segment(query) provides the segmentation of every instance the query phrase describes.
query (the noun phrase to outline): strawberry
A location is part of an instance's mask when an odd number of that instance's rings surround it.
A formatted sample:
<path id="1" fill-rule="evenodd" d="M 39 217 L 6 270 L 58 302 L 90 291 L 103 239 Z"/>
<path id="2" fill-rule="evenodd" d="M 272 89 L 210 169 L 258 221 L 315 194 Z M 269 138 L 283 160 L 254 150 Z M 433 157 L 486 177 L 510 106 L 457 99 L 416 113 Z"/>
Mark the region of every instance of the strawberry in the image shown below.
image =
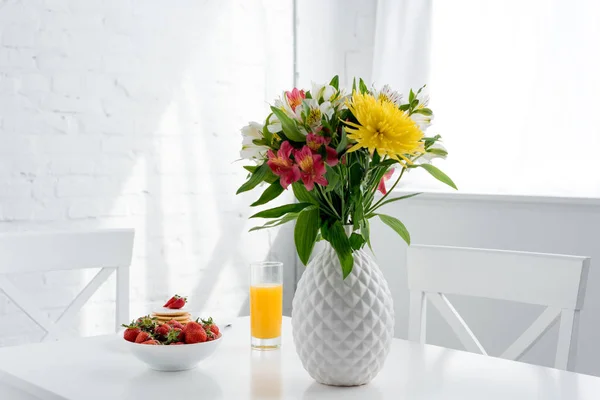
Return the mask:
<path id="1" fill-rule="evenodd" d="M 141 344 L 148 345 L 158 345 L 162 344 L 158 341 L 153 339 L 152 340 L 148 340 L 141 343 Z"/>
<path id="2" fill-rule="evenodd" d="M 167 324 L 171 326 L 173 328 L 183 329 L 183 325 L 180 322 L 173 319 L 167 322 Z"/>
<path id="3" fill-rule="evenodd" d="M 184 335 L 186 344 L 191 344 L 195 343 L 206 342 L 208 337 L 207 333 L 201 325 L 197 323 L 192 321 L 187 323 L 183 331 L 182 331 Z"/>
<path id="4" fill-rule="evenodd" d="M 131 342 L 135 342 L 137 336 L 141 331 L 133 321 L 130 325 L 127 325 L 123 324 L 122 326 L 126 328 L 127 328 L 124 332 L 124 339 Z"/>
<path id="5" fill-rule="evenodd" d="M 158 326 L 154 331 L 155 336 L 159 337 L 160 338 L 166 338 L 169 333 L 171 330 L 172 329 L 170 325 L 166 324 L 162 324 Z"/>
<path id="6" fill-rule="evenodd" d="M 210 317 L 206 320 L 201 320 L 202 323 L 204 328 L 207 332 L 210 331 L 215 335 L 213 336 L 218 336 L 220 332 L 220 331 L 218 327 L 213 321 L 212 317 Z"/>
<path id="7" fill-rule="evenodd" d="M 167 344 L 171 344 L 177 342 L 183 342 L 183 335 L 181 329 L 175 328 L 171 328 L 173 329 L 170 329 L 164 340 L 166 345 Z"/>
<path id="8" fill-rule="evenodd" d="M 136 336 L 135 343 L 142 343 L 149 340 L 153 339 L 151 335 L 148 332 L 142 331 Z"/>
<path id="9" fill-rule="evenodd" d="M 186 302 L 187 302 L 187 298 L 176 295 L 172 298 L 175 299 L 165 307 L 172 309 L 180 309 L 185 306 Z"/>
<path id="10" fill-rule="evenodd" d="M 167 308 L 175 299 L 179 295 L 175 295 L 169 299 L 163 306 L 163 307 Z"/>
<path id="11" fill-rule="evenodd" d="M 157 324 L 156 319 L 148 315 L 138 318 L 135 324 L 136 325 L 143 331 L 151 333 L 153 333 L 155 328 Z"/>

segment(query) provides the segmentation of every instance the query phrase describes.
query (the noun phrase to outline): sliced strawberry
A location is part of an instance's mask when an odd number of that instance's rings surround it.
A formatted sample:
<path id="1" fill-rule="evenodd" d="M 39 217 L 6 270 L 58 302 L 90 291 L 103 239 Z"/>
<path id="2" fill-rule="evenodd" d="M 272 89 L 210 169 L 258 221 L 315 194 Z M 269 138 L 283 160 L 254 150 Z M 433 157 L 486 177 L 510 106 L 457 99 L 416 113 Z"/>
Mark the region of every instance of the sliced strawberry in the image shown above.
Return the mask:
<path id="1" fill-rule="evenodd" d="M 163 307 L 167 307 L 174 301 L 176 297 L 179 297 L 176 295 L 172 297 L 163 305 Z"/>
<path id="2" fill-rule="evenodd" d="M 152 340 L 148 340 L 141 343 L 141 344 L 148 345 L 158 345 L 162 344 L 158 341 L 153 339 Z"/>
<path id="3" fill-rule="evenodd" d="M 180 309 L 186 305 L 187 300 L 185 297 L 181 297 L 177 295 L 174 296 L 174 301 L 172 302 L 168 305 L 166 307 L 170 309 Z"/>

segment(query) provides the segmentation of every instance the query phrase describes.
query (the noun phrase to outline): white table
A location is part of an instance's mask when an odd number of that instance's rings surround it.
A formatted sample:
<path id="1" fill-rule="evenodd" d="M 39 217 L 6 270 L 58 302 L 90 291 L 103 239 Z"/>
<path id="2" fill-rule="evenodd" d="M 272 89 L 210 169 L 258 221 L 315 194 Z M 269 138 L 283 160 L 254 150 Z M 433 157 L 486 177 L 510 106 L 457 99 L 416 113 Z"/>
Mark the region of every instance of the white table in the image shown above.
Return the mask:
<path id="1" fill-rule="evenodd" d="M 191 398 L 198 399 L 315 399 L 343 399 L 480 400 L 557 400 L 600 400 L 600 378 L 515 362 L 396 339 L 383 371 L 368 385 L 352 388 L 337 388 L 324 386 L 314 382 L 303 369 L 293 347 L 290 319 L 284 318 L 282 350 L 269 352 L 251 351 L 249 347 L 249 320 L 243 317 L 224 331 L 223 342 L 216 353 L 193 370 L 173 373 L 153 371 L 129 354 L 121 338 L 116 336 L 106 336 L 0 349 L 0 381 L 16 386 L 28 393 L 26 399 L 30 399 L 32 394 L 42 399 L 60 400 L 69 399 L 99 400 Z"/>

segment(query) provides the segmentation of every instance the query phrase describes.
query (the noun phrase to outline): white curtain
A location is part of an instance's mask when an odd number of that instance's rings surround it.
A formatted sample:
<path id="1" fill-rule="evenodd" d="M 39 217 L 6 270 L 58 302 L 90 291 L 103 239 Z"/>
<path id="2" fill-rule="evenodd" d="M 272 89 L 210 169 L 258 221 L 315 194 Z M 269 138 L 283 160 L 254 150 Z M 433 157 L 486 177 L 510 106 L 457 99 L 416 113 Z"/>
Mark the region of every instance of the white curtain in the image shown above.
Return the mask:
<path id="1" fill-rule="evenodd" d="M 455 179 L 462 191 L 527 194 L 600 197 L 600 55 L 600 0 L 402 0 L 379 0 L 378 7 L 373 79 L 377 84 L 389 83 L 403 90 L 428 83 L 435 120 L 430 132 L 443 134 L 450 157 L 438 165 Z"/>
<path id="2" fill-rule="evenodd" d="M 388 84 L 400 91 L 406 92 L 411 88 L 419 88 L 428 82 L 430 48 L 431 18 L 431 0 L 379 0 L 377 4 L 372 75 L 372 81 L 378 86 Z"/>

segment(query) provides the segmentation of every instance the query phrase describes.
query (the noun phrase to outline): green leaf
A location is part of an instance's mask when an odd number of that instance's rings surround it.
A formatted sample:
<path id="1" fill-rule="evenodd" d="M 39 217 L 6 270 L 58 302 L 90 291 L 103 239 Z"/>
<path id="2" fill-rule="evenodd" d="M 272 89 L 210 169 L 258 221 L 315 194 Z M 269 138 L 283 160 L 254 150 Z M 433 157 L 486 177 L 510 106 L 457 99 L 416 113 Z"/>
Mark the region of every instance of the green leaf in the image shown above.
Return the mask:
<path id="1" fill-rule="evenodd" d="M 292 184 L 292 189 L 295 196 L 300 202 L 309 203 L 316 205 L 320 204 L 315 198 L 305 187 L 303 183 L 298 181 Z"/>
<path id="2" fill-rule="evenodd" d="M 264 210 L 249 217 L 251 218 L 278 218 L 288 213 L 293 212 L 299 212 L 305 208 L 312 205 L 311 203 L 292 203 L 294 204 L 289 204 L 277 207 L 270 209 Z"/>
<path id="3" fill-rule="evenodd" d="M 353 262 L 352 249 L 348 238 L 340 221 L 337 220 L 329 227 L 325 224 L 321 229 L 323 236 L 331 245 L 335 251 L 341 264 L 343 277 L 344 279 L 351 273 L 353 266 Z"/>
<path id="4" fill-rule="evenodd" d="M 310 206 L 299 213 L 294 230 L 294 239 L 298 255 L 304 265 L 308 264 L 308 261 L 312 252 L 320 226 L 319 209 L 314 206 Z"/>
<path id="5" fill-rule="evenodd" d="M 399 108 L 401 111 L 405 111 L 409 110 L 410 106 L 410 103 L 405 104 L 401 105 L 400 104 Z"/>
<path id="6" fill-rule="evenodd" d="M 296 124 L 292 119 L 288 117 L 284 111 L 276 107 L 271 106 L 271 109 L 280 121 L 282 125 L 282 129 L 286 137 L 290 140 L 297 142 L 303 142 L 306 140 L 305 136 L 301 133 Z"/>
<path id="7" fill-rule="evenodd" d="M 387 167 L 391 166 L 395 164 L 398 164 L 398 161 L 393 159 L 387 159 L 383 161 L 382 161 L 377 165 L 380 167 Z M 386 170 L 387 172 L 387 169 Z"/>
<path id="8" fill-rule="evenodd" d="M 371 163 L 371 165 L 374 165 L 380 162 L 381 158 L 376 149 L 373 153 Z"/>
<path id="9" fill-rule="evenodd" d="M 257 166 L 243 166 L 244 170 L 245 169 L 251 173 L 252 173 L 259 167 Z"/>
<path id="10" fill-rule="evenodd" d="M 277 180 L 270 185 L 262 194 L 258 200 L 251 204 L 251 206 L 256 206 L 264 204 L 274 199 L 280 195 L 284 190 L 279 181 Z"/>
<path id="11" fill-rule="evenodd" d="M 412 89 L 410 89 L 409 96 L 409 104 L 411 104 L 415 99 L 415 94 Z"/>
<path id="12" fill-rule="evenodd" d="M 265 179 L 271 171 L 267 164 L 268 163 L 264 163 L 258 167 L 252 174 L 249 180 L 242 185 L 237 191 L 236 194 L 238 194 L 252 189 L 265 180 Z"/>
<path id="13" fill-rule="evenodd" d="M 339 184 L 341 179 L 339 175 L 334 168 L 333 168 L 328 165 L 326 165 L 326 172 L 325 176 L 328 182 L 328 184 L 324 189 L 325 192 L 329 192 L 335 190 Z"/>
<path id="14" fill-rule="evenodd" d="M 341 134 L 340 141 L 337 147 L 336 146 L 336 151 L 338 154 L 343 152 L 346 148 L 348 144 L 348 142 L 345 128 L 343 126 L 341 129 Z"/>
<path id="15" fill-rule="evenodd" d="M 432 116 L 433 114 L 432 110 L 428 108 L 419 108 L 413 111 L 415 112 L 413 113 L 417 114 L 421 114 L 427 116 Z"/>
<path id="16" fill-rule="evenodd" d="M 270 184 L 274 183 L 275 181 L 279 181 L 279 177 L 269 170 L 264 180 L 266 182 Z"/>
<path id="17" fill-rule="evenodd" d="M 352 92 L 353 94 L 356 90 L 356 78 L 354 77 L 353 79 Z"/>
<path id="18" fill-rule="evenodd" d="M 358 187 L 362 181 L 363 179 L 364 170 L 361 164 L 357 162 L 353 164 L 352 164 L 350 168 L 349 169 L 349 186 L 352 187 Z"/>
<path id="19" fill-rule="evenodd" d="M 407 244 L 410 245 L 410 235 L 404 224 L 399 220 L 395 218 L 388 215 L 380 214 L 374 214 L 380 217 L 382 222 L 383 222 L 390 227 L 397 233 L 398 233 Z"/>
<path id="20" fill-rule="evenodd" d="M 361 225 L 361 234 L 366 241 L 366 242 L 371 250 L 372 251 L 373 251 L 370 240 L 370 224 L 368 220 L 369 219 L 364 219 Z"/>
<path id="21" fill-rule="evenodd" d="M 349 239 L 350 244 L 353 250 L 358 250 L 364 245 L 365 241 L 365 240 L 361 234 L 353 233 L 352 234 Z"/>
<path id="22" fill-rule="evenodd" d="M 431 175 L 440 181 L 457 190 L 457 188 L 454 182 L 444 173 L 436 167 L 430 164 L 419 164 L 418 167 L 421 167 L 428 171 Z"/>
<path id="23" fill-rule="evenodd" d="M 364 94 L 368 92 L 368 88 L 362 78 L 360 78 L 359 81 L 359 87 L 361 94 Z"/>
<path id="24" fill-rule="evenodd" d="M 330 82 L 329 85 L 333 86 L 336 90 L 339 90 L 339 76 L 337 75 L 335 75 Z"/>
<path id="25" fill-rule="evenodd" d="M 354 205 L 354 211 L 352 216 L 353 226 L 354 229 L 358 229 L 360 223 L 364 217 L 364 205 L 362 192 L 359 189 L 356 195 L 354 201 L 353 199 Z"/>
<path id="26" fill-rule="evenodd" d="M 267 117 L 266 121 L 265 125 L 264 125 L 262 130 L 263 136 L 266 140 L 267 142 L 267 144 L 269 147 L 272 141 L 272 133 L 268 130 L 268 126 L 269 120 L 273 114 L 272 113 Z"/>
<path id="27" fill-rule="evenodd" d="M 268 222 L 261 226 L 257 226 L 250 229 L 249 232 L 270 228 L 281 225 L 296 219 L 298 217 L 298 213 L 289 213 L 285 215 L 280 219 L 273 220 Z"/>
<path id="28" fill-rule="evenodd" d="M 421 192 L 417 192 L 419 193 L 415 193 L 394 198 L 388 199 L 379 204 L 377 207 L 371 209 L 370 212 L 374 211 L 379 208 L 387 204 L 397 201 L 407 199 L 423 193 Z M 375 215 L 374 214 L 370 214 L 366 217 L 369 218 Z"/>
<path id="29" fill-rule="evenodd" d="M 439 148 L 432 148 L 427 150 L 427 153 L 430 153 L 438 155 L 443 157 L 448 155 L 448 153 L 445 149 Z"/>
<path id="30" fill-rule="evenodd" d="M 423 138 L 425 146 L 426 149 L 432 145 L 442 137 L 439 134 L 432 137 L 425 137 Z"/>

